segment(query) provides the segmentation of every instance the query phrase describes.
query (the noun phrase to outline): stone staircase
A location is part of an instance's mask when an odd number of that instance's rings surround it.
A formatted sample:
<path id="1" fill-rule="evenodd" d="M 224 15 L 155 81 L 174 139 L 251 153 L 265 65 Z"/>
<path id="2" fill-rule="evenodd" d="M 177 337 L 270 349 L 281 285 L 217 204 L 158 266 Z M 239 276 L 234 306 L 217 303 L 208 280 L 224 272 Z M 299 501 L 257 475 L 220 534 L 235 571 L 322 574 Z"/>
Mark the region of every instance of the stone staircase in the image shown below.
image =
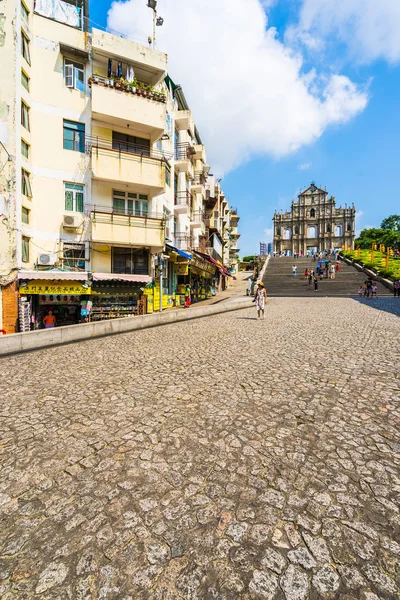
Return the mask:
<path id="1" fill-rule="evenodd" d="M 332 280 L 324 278 L 322 281 L 318 281 L 318 291 L 315 291 L 313 283 L 309 284 L 304 275 L 306 268 L 315 270 L 316 262 L 311 258 L 274 257 L 276 258 L 270 258 L 263 280 L 268 295 L 272 297 L 306 297 L 321 296 L 344 297 L 358 296 L 358 291 L 359 287 L 367 278 L 366 274 L 359 271 L 353 267 L 348 265 L 344 262 L 340 260 L 340 271 L 336 273 L 336 278 Z M 392 296 L 391 291 L 378 282 L 378 296 Z M 297 277 L 292 276 L 292 265 L 297 264 Z"/>

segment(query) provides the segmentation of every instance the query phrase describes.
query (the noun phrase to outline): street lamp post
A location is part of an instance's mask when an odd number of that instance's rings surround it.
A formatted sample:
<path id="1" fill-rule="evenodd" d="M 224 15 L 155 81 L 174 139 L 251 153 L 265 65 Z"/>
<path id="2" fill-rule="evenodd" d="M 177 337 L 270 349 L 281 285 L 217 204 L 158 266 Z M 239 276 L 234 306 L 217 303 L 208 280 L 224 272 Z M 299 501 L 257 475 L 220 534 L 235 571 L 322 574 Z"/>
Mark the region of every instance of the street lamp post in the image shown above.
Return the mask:
<path id="1" fill-rule="evenodd" d="M 153 48 L 155 48 L 156 38 L 156 26 L 162 26 L 164 22 L 164 19 L 160 16 L 159 18 L 157 15 L 157 0 L 148 0 L 147 5 L 149 8 L 153 10 Z M 150 42 L 150 37 L 149 40 Z"/>

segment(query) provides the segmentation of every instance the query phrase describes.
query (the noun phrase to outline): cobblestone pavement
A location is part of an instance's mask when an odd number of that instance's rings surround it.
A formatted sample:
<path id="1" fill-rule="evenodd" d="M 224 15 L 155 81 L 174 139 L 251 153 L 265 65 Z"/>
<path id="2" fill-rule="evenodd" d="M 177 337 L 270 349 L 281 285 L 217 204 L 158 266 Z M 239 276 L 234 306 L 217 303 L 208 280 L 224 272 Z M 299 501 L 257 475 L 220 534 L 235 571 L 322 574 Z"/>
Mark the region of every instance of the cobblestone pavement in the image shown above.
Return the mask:
<path id="1" fill-rule="evenodd" d="M 375 300 L 323 299 L 270 299 L 265 321 L 255 321 L 253 308 L 177 324 L 1 359 L 0 452 L 0 599 L 5 600 L 39 597 L 43 600 L 132 600 L 343 599 L 395 599 L 400 597 L 400 458 L 399 365 L 400 299 Z"/>

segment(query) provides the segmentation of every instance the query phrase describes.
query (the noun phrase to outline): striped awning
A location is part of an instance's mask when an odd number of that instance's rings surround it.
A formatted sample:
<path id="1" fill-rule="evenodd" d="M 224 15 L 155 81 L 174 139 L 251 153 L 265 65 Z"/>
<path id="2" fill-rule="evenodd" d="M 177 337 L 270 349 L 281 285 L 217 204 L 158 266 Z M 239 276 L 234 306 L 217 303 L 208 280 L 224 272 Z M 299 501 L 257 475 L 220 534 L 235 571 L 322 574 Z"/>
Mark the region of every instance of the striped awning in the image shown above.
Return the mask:
<path id="1" fill-rule="evenodd" d="M 87 281 L 88 277 L 88 273 L 86 272 L 69 271 L 51 270 L 45 271 L 18 271 L 18 280 L 32 280 L 75 281 Z"/>

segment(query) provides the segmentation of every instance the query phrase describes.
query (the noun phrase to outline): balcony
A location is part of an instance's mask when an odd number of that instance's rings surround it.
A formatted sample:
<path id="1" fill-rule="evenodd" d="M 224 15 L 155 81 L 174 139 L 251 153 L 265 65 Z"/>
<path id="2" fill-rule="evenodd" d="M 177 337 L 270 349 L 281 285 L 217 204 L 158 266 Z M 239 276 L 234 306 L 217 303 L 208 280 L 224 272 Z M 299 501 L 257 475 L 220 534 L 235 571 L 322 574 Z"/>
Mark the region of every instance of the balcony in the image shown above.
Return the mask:
<path id="1" fill-rule="evenodd" d="M 179 130 L 189 131 L 194 136 L 194 121 L 191 110 L 179 110 L 175 112 L 175 127 Z"/>
<path id="2" fill-rule="evenodd" d="M 104 64 L 105 71 L 101 74 L 107 74 L 107 60 L 111 59 L 116 62 L 120 62 L 132 66 L 135 74 L 139 80 L 145 81 L 150 85 L 155 86 L 164 79 L 167 71 L 167 55 L 146 46 L 120 36 L 117 39 L 116 36 L 98 29 L 93 28 L 92 33 L 92 54 L 95 61 Z"/>
<path id="3" fill-rule="evenodd" d="M 194 157 L 196 160 L 201 160 L 204 164 L 207 162 L 206 159 L 206 152 L 204 146 L 205 145 L 199 144 L 197 145 L 195 145 L 194 148 L 195 152 Z"/>
<path id="4" fill-rule="evenodd" d="M 205 186 L 207 179 L 206 175 L 204 174 L 203 170 L 199 171 L 195 171 L 194 178 L 191 184 L 191 191 L 195 193 L 202 194 L 203 197 L 205 197 Z"/>
<path id="5" fill-rule="evenodd" d="M 231 221 L 233 225 L 234 226 L 235 226 L 235 222 L 237 223 L 240 219 L 239 215 L 237 214 L 237 210 L 235 209 L 231 209 Z"/>
<path id="6" fill-rule="evenodd" d="M 200 229 L 202 234 L 206 233 L 205 232 L 205 216 L 203 211 L 196 210 L 198 211 L 192 211 L 191 216 L 191 220 L 190 225 L 191 229 Z"/>
<path id="7" fill-rule="evenodd" d="M 175 170 L 179 172 L 183 172 L 188 174 L 191 179 L 195 178 L 194 177 L 193 156 L 193 147 L 188 143 L 178 143 L 175 149 Z"/>
<path id="8" fill-rule="evenodd" d="M 174 210 L 175 214 L 188 214 L 190 209 L 191 203 L 191 195 L 189 190 L 185 190 L 177 193 L 174 200 Z"/>
<path id="9" fill-rule="evenodd" d="M 117 126 L 126 127 L 127 122 L 136 133 L 148 135 L 153 142 L 160 138 L 165 129 L 166 113 L 165 96 L 158 92 L 136 88 L 118 79 L 106 78 L 95 75 L 90 79 L 92 90 L 92 104 L 93 118 Z"/>
<path id="10" fill-rule="evenodd" d="M 174 238 L 175 236 L 175 246 L 180 249 L 183 250 L 191 250 L 192 242 L 192 238 L 188 233 L 184 232 L 176 232 Z"/>
<path id="11" fill-rule="evenodd" d="M 166 190 L 166 172 L 167 163 L 162 153 L 137 146 L 128 149 L 129 144 L 119 145 L 108 140 L 97 137 L 86 137 L 86 152 L 91 155 L 92 176 L 96 179 L 116 183 L 126 183 L 134 186 L 151 196 L 157 195 Z"/>
<path id="12" fill-rule="evenodd" d="M 164 231 L 165 227 L 165 222 L 162 214 L 147 213 L 142 216 L 126 212 L 116 211 L 111 207 L 99 205 L 89 207 L 91 215 L 91 236 L 92 242 L 125 245 L 143 246 L 160 248 L 163 247 L 165 239 Z"/>

